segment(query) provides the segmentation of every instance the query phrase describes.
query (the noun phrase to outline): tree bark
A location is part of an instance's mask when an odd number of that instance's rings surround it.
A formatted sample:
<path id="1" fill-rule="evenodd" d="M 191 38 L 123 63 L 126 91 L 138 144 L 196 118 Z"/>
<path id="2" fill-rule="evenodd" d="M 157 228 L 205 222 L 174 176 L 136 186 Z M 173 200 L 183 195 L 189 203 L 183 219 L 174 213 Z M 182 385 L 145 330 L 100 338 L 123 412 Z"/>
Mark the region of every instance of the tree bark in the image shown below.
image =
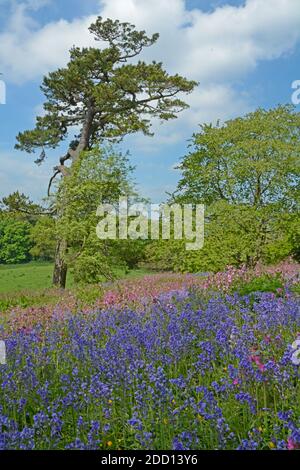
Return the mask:
<path id="1" fill-rule="evenodd" d="M 67 155 L 60 160 L 60 165 L 54 168 L 55 172 L 54 177 L 61 172 L 62 177 L 65 178 L 70 174 L 72 166 L 79 157 L 82 151 L 86 150 L 89 146 L 89 142 L 90 138 L 94 115 L 94 109 L 91 103 L 87 110 L 81 133 L 79 142 L 75 150 L 69 148 Z M 68 268 L 66 261 L 67 243 L 65 239 L 58 239 L 56 247 L 53 276 L 53 286 L 64 289 L 66 285 L 67 272 Z M 72 161 L 71 167 L 67 168 L 64 166 L 64 162 L 70 158 Z M 48 189 L 48 194 L 52 181 L 50 179 L 50 185 Z"/>
<path id="2" fill-rule="evenodd" d="M 56 287 L 60 288 L 65 289 L 66 285 L 67 273 L 67 265 L 65 261 L 65 256 L 67 248 L 67 244 L 65 240 L 58 240 L 57 242 L 55 256 L 55 261 L 53 275 L 53 285 Z"/>

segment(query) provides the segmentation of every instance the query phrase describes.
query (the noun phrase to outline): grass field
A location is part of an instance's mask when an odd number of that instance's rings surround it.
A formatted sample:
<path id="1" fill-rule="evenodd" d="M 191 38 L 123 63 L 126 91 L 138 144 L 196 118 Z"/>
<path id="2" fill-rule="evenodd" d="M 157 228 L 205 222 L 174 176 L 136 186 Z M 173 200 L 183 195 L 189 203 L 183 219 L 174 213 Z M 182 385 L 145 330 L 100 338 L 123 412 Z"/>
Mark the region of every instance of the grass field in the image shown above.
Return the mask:
<path id="1" fill-rule="evenodd" d="M 53 265 L 49 263 L 27 263 L 29 264 L 15 265 L 0 265 L 0 293 L 10 292 L 30 289 L 42 289 L 51 287 L 51 282 Z"/>
<path id="2" fill-rule="evenodd" d="M 15 265 L 0 265 L 0 293 L 8 293 L 26 290 L 37 290 L 49 288 L 51 287 L 53 264 L 51 263 L 32 262 L 27 264 Z M 127 273 L 121 269 L 116 269 L 116 273 L 117 277 L 135 278 L 151 273 L 148 269 L 140 269 L 132 270 Z M 68 273 L 67 288 L 72 288 L 74 284 L 73 281 L 72 272 Z"/>

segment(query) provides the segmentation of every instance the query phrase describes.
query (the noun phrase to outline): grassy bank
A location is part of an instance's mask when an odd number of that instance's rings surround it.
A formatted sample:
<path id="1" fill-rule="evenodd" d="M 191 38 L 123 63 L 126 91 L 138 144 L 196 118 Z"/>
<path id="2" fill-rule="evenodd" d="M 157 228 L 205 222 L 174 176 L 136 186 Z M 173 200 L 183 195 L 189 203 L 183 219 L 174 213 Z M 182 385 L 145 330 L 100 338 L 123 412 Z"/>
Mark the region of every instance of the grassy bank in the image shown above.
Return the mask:
<path id="1" fill-rule="evenodd" d="M 0 265 L 0 294 L 19 292 L 25 290 L 40 290 L 47 289 L 51 287 L 53 267 L 53 263 L 31 262 L 26 264 L 12 265 Z M 124 269 L 116 268 L 115 273 L 118 278 L 136 278 L 151 273 L 151 271 L 144 269 L 137 269 L 126 272 Z M 72 273 L 68 273 L 67 288 L 71 288 L 74 287 L 74 283 Z"/>
<path id="2" fill-rule="evenodd" d="M 0 265 L 0 293 L 10 293 L 25 290 L 38 290 L 50 288 L 52 279 L 53 264 L 51 263 L 31 262 L 31 263 L 16 265 Z M 69 276 L 68 283 L 68 287 L 71 287 L 73 283 L 72 276 Z"/>
<path id="3" fill-rule="evenodd" d="M 57 303 L 61 299 L 62 295 L 60 290 L 51 287 L 53 264 L 49 263 L 43 263 L 31 262 L 31 263 L 20 265 L 0 265 L 0 312 L 4 312 L 13 307 L 20 307 L 24 308 L 32 306 L 44 306 Z M 152 272 L 144 268 L 127 271 L 126 273 L 124 269 L 116 268 L 115 272 L 116 278 L 122 278 L 135 279 L 151 273 Z M 78 291 L 74 283 L 71 271 L 68 275 L 66 296 L 73 291 Z M 78 293 L 88 300 L 94 287 L 87 287 L 83 289 L 80 288 Z"/>

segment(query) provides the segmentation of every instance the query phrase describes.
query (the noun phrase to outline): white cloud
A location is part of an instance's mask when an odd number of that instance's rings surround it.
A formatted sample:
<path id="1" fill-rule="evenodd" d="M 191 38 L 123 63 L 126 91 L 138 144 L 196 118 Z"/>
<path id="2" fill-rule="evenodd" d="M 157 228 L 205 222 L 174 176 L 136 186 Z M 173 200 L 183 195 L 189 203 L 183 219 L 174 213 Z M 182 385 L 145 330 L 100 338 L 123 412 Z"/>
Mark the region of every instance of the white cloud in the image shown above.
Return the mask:
<path id="1" fill-rule="evenodd" d="M 159 30 L 160 36 L 158 44 L 146 52 L 146 57 L 163 61 L 171 72 L 178 72 L 188 77 L 200 81 L 200 86 L 186 100 L 191 106 L 190 110 L 183 113 L 177 121 L 161 126 L 155 123 L 156 138 L 149 145 L 148 150 L 154 150 L 158 145 L 171 144 L 184 138 L 196 129 L 197 123 L 206 121 L 214 122 L 218 119 L 225 120 L 248 111 L 251 106 L 251 97 L 236 91 L 232 82 L 245 76 L 257 66 L 260 61 L 274 59 L 292 51 L 300 38 L 300 17 L 299 0 L 247 0 L 244 6 L 236 7 L 227 5 L 208 13 L 196 9 L 188 11 L 183 0 L 173 0 L 171 9 L 169 0 L 103 0 L 103 15 L 131 22 L 151 33 Z M 140 136 L 135 139 L 139 147 L 144 141 Z"/>
<path id="2" fill-rule="evenodd" d="M 37 200 L 45 196 L 45 190 L 49 181 L 49 177 L 52 173 L 52 164 L 48 162 L 41 166 L 33 165 L 32 158 L 26 155 L 15 152 L 11 153 L 5 152 L 0 152 L 0 182 L 1 180 L 0 196 L 14 192 L 17 187 L 19 191 L 29 195 L 35 200 Z"/>
<path id="3" fill-rule="evenodd" d="M 299 0 L 247 0 L 244 6 L 236 7 L 226 5 L 208 13 L 195 9 L 191 11 L 186 10 L 184 0 L 172 0 L 172 7 L 169 0 L 107 0 L 103 0 L 103 15 L 133 22 L 138 26 L 153 32 L 158 31 L 161 37 L 159 45 L 156 49 L 156 53 L 170 68 L 202 81 L 223 81 L 227 78 L 240 77 L 256 66 L 259 60 L 275 59 L 293 48 L 300 37 L 300 17 Z"/>
<path id="4" fill-rule="evenodd" d="M 102 0 L 99 4 L 98 14 L 131 22 L 151 33 L 159 31 L 160 39 L 157 45 L 146 51 L 146 56 L 163 60 L 169 70 L 178 71 L 203 82 L 222 82 L 226 79 L 240 77 L 256 66 L 259 61 L 277 58 L 291 50 L 300 38 L 300 17 L 299 0 L 247 0 L 245 5 L 240 7 L 228 6 L 219 7 L 212 12 L 204 12 L 198 9 L 190 11 L 186 9 L 184 0 L 172 0 L 172 7 L 169 0 Z M 87 29 L 96 16 L 80 18 L 69 21 L 62 19 L 40 27 L 30 18 L 30 9 L 43 5 L 48 0 L 31 0 L 14 6 L 5 31 L 0 34 L 1 47 L 0 56 L 0 66 L 12 80 L 20 81 L 29 80 L 65 63 L 68 57 L 68 50 L 74 43 L 80 46 L 95 44 Z"/>
<path id="5" fill-rule="evenodd" d="M 246 93 L 238 93 L 229 85 L 215 84 L 198 87 L 193 93 L 185 98 L 186 102 L 190 105 L 189 109 L 178 115 L 178 119 L 162 123 L 155 119 L 151 128 L 154 133 L 154 137 L 146 137 L 140 134 L 128 137 L 126 141 L 130 148 L 134 148 L 135 154 L 140 153 L 154 154 L 162 151 L 165 146 L 173 146 L 179 143 L 186 142 L 197 128 L 199 123 L 208 122 L 215 124 L 245 113 L 251 109 L 250 98 Z"/>
<path id="6" fill-rule="evenodd" d="M 172 7 L 169 0 L 101 0 L 99 4 L 98 14 L 131 22 L 151 33 L 158 31 L 161 37 L 155 46 L 145 51 L 145 58 L 162 60 L 170 72 L 177 72 L 200 81 L 200 87 L 189 100 L 192 105 L 192 113 L 185 113 L 187 123 L 202 120 L 213 120 L 233 115 L 232 111 L 245 111 L 249 107 L 246 99 L 235 92 L 230 82 L 239 79 L 255 68 L 259 61 L 273 59 L 290 52 L 300 38 L 300 17 L 299 0 L 247 0 L 244 6 L 236 7 L 227 5 L 210 12 L 204 12 L 198 9 L 187 11 L 184 0 L 172 0 Z M 41 6 L 48 0 L 31 0 L 15 5 L 5 31 L 0 34 L 0 70 L 4 72 L 7 79 L 18 82 L 34 79 L 59 66 L 63 66 L 67 61 L 69 48 L 74 44 L 81 46 L 92 45 L 94 41 L 88 30 L 89 24 L 94 20 L 95 16 L 79 18 L 69 21 L 62 19 L 40 27 L 30 18 L 30 10 Z M 161 138 L 172 143 L 176 136 L 164 138 L 163 132 Z M 181 133 L 176 130 L 175 134 L 180 138 Z"/>
<path id="7" fill-rule="evenodd" d="M 154 152 L 165 146 L 172 146 L 190 136 L 196 130 L 198 122 L 224 120 L 246 112 L 251 108 L 252 97 L 235 89 L 234 83 L 256 68 L 261 61 L 272 60 L 292 52 L 300 39 L 300 15 L 299 0 L 246 0 L 243 6 L 222 6 L 210 12 L 204 12 L 199 9 L 187 10 L 184 0 L 99 0 L 99 7 L 94 16 L 77 18 L 72 21 L 62 19 L 42 26 L 33 21 L 31 17 L 31 10 L 40 8 L 47 0 L 25 0 L 21 3 L 15 3 L 5 29 L 0 35 L 0 69 L 5 75 L 6 80 L 20 83 L 39 78 L 51 70 L 64 65 L 68 59 L 68 51 L 72 45 L 87 46 L 96 44 L 88 31 L 88 27 L 97 14 L 130 22 L 149 33 L 160 32 L 160 38 L 157 44 L 145 51 L 144 59 L 162 61 L 170 73 L 177 72 L 200 82 L 200 86 L 187 99 L 192 108 L 179 115 L 179 119 L 161 126 L 159 122 L 154 122 L 155 138 L 150 140 L 139 135 L 134 138 L 135 152 Z"/>
<path id="8" fill-rule="evenodd" d="M 37 78 L 58 67 L 65 65 L 69 57 L 69 49 L 75 44 L 81 46 L 89 46 L 94 44 L 94 41 L 88 30 L 89 25 L 96 18 L 93 16 L 75 19 L 71 22 L 61 19 L 59 21 L 51 22 L 41 27 L 31 18 L 30 13 L 31 9 L 38 9 L 48 2 L 45 0 L 33 0 L 29 2 L 13 5 L 11 16 L 8 21 L 6 30 L 0 34 L 0 41 L 1 45 L 0 56 L 0 68 L 5 75 L 6 79 L 16 83 L 22 83 Z"/>
<path id="9" fill-rule="evenodd" d="M 250 98 L 246 92 L 241 93 L 236 91 L 233 87 L 228 84 L 213 83 L 202 87 L 198 87 L 187 99 L 187 101 L 190 105 L 190 109 L 186 112 L 186 125 L 190 128 L 195 128 L 200 122 L 209 122 L 216 123 L 217 120 L 224 121 L 235 116 L 242 114 L 246 111 L 250 110 Z"/>

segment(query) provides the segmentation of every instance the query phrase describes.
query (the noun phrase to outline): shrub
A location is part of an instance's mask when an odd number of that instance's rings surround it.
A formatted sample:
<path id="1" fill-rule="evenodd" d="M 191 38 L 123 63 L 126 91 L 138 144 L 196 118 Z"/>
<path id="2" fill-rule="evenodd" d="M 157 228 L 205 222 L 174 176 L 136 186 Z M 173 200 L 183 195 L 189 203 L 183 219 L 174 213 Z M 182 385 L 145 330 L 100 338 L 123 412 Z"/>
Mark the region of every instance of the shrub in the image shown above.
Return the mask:
<path id="1" fill-rule="evenodd" d="M 284 285 L 280 275 L 273 276 L 271 275 L 263 275 L 253 279 L 248 282 L 244 283 L 240 281 L 233 284 L 232 289 L 233 291 L 237 291 L 240 295 L 248 295 L 252 293 L 259 292 L 270 292 L 277 293 L 279 289 L 283 289 Z"/>

